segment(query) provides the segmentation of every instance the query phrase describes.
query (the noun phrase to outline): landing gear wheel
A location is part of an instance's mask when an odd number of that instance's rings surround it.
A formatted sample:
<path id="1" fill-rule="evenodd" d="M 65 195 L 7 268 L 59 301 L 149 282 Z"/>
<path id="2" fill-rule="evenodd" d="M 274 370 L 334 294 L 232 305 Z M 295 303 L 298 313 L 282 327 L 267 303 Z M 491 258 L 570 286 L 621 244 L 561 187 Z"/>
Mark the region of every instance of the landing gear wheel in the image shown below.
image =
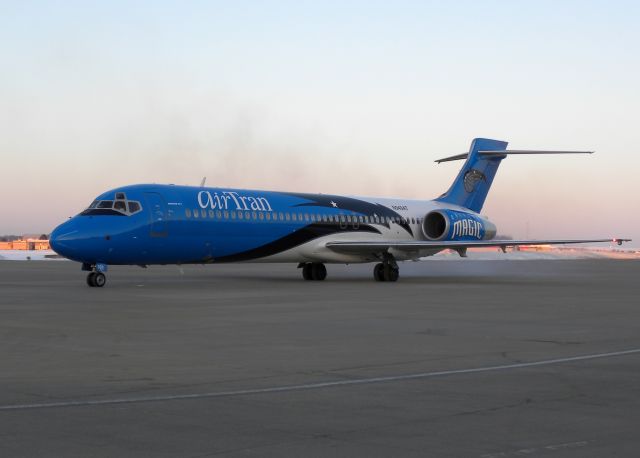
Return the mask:
<path id="1" fill-rule="evenodd" d="M 325 279 L 327 275 L 326 267 L 321 263 L 312 263 L 311 266 L 311 276 L 312 280 L 321 281 L 325 280 Z"/>
<path id="2" fill-rule="evenodd" d="M 99 287 L 103 287 L 106 283 L 106 276 L 101 272 L 95 272 L 94 275 L 93 280 L 94 286 Z"/>
<path id="3" fill-rule="evenodd" d="M 86 280 L 88 286 L 91 287 L 95 287 L 96 285 L 94 281 L 95 279 L 95 272 L 92 272 L 88 274 Z"/>
<path id="4" fill-rule="evenodd" d="M 303 279 L 308 281 L 313 279 L 312 278 L 312 264 L 308 263 L 302 267 L 302 271 Z"/>
<path id="5" fill-rule="evenodd" d="M 399 268 L 395 260 L 392 255 L 386 254 L 382 262 L 375 265 L 373 273 L 374 279 L 377 281 L 394 282 L 399 279 Z"/>
<path id="6" fill-rule="evenodd" d="M 375 281 L 385 281 L 384 276 L 384 265 L 381 263 L 379 263 L 375 265 L 373 274 L 374 276 Z"/>
<path id="7" fill-rule="evenodd" d="M 383 272 L 384 277 L 384 281 L 393 282 L 397 281 L 399 277 L 399 269 L 393 267 L 387 264 L 388 265 L 384 265 Z"/>

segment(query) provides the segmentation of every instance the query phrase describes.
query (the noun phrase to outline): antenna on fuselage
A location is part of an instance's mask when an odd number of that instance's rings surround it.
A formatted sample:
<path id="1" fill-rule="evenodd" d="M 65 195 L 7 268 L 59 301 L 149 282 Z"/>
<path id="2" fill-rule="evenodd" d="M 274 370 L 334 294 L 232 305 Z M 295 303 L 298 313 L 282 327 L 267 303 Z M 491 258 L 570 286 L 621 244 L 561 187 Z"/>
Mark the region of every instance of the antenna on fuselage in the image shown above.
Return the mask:
<path id="1" fill-rule="evenodd" d="M 206 176 L 204 177 L 203 178 L 200 184 L 200 187 L 204 187 L 206 180 Z"/>

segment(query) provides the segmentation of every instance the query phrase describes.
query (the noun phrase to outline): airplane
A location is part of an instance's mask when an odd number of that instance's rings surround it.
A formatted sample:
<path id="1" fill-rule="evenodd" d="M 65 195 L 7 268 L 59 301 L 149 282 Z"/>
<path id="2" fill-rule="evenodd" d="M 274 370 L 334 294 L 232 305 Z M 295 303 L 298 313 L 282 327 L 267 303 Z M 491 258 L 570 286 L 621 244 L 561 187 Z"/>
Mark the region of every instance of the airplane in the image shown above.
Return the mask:
<path id="1" fill-rule="evenodd" d="M 101 194 L 81 213 L 58 226 L 51 234 L 50 243 L 54 251 L 67 258 L 82 263 L 82 270 L 88 271 L 87 284 L 92 287 L 104 287 L 108 265 L 132 265 L 201 264 L 238 262 L 297 263 L 305 280 L 323 281 L 327 277 L 326 263 L 376 263 L 372 273 L 376 281 L 395 282 L 399 277 L 398 261 L 416 260 L 451 248 L 464 258 L 469 247 L 498 247 L 505 251 L 507 247 L 544 244 L 563 244 L 609 242 L 621 244 L 630 239 L 550 240 L 495 240 L 496 226 L 480 213 L 501 161 L 509 155 L 534 154 L 591 154 L 591 151 L 555 151 L 507 150 L 507 142 L 477 137 L 472 142 L 468 152 L 440 159 L 436 163 L 459 160 L 465 161 L 449 190 L 434 200 L 353 197 L 337 195 L 216 188 L 190 186 L 143 184 L 121 187 Z"/>

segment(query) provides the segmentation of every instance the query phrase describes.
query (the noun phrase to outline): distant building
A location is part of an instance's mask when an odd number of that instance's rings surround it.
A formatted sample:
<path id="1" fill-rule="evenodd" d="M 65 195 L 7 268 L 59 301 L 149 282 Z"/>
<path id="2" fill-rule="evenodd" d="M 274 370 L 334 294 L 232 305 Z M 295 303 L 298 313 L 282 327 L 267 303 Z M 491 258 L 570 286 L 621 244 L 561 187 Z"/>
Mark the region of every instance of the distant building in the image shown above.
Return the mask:
<path id="1" fill-rule="evenodd" d="M 6 242 L 0 242 L 0 250 L 24 250 L 28 251 L 41 250 L 51 250 L 50 245 L 48 240 L 42 240 L 35 238 L 22 238 L 24 239 L 10 241 Z"/>

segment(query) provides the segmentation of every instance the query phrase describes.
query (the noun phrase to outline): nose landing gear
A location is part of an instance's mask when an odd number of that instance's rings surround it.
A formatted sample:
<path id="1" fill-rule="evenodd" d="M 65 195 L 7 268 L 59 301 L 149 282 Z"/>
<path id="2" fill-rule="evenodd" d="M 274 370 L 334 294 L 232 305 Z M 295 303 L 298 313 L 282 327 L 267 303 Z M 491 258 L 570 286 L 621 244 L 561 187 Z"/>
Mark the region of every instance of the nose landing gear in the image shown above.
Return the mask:
<path id="1" fill-rule="evenodd" d="M 87 264 L 83 264 L 82 270 L 89 271 L 91 272 L 87 276 L 86 281 L 88 286 L 93 287 L 103 287 L 106 283 L 106 275 L 103 273 L 107 271 L 107 266 L 104 264 L 99 264 L 93 265 Z"/>
<path id="2" fill-rule="evenodd" d="M 106 283 L 106 276 L 101 272 L 93 272 L 89 273 L 86 280 L 89 287 L 103 287 Z"/>

